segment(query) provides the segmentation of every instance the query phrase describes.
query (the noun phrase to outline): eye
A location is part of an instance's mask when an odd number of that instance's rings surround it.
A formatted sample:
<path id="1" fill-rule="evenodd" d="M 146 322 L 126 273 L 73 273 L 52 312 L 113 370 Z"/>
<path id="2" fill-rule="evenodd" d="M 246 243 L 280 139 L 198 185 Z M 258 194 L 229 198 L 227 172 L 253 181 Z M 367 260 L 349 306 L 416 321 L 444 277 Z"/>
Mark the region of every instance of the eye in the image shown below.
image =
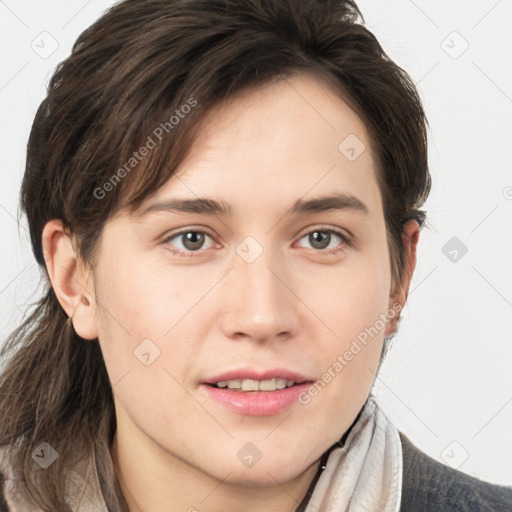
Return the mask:
<path id="1" fill-rule="evenodd" d="M 212 248 L 215 244 L 213 238 L 206 231 L 197 229 L 188 229 L 173 234 L 164 239 L 164 242 L 172 253 L 180 256 L 191 257 L 196 253 Z M 346 247 L 350 245 L 350 240 L 342 232 L 329 228 L 318 228 L 303 235 L 299 240 L 299 246 L 302 240 L 306 240 L 316 252 L 327 254 L 332 254 L 342 252 Z"/>
<path id="2" fill-rule="evenodd" d="M 191 252 L 198 252 L 203 249 L 211 248 L 214 245 L 212 237 L 206 232 L 201 230 L 192 230 L 188 229 L 174 234 L 168 237 L 164 241 L 165 243 L 170 245 L 169 250 L 175 254 L 183 256 L 192 256 Z M 205 247 L 205 243 L 208 239 L 210 240 L 209 244 Z"/>
<path id="3" fill-rule="evenodd" d="M 299 242 L 304 240 L 311 245 L 311 247 L 319 252 L 324 252 L 330 254 L 343 251 L 349 244 L 348 238 L 342 233 L 336 230 L 319 228 L 309 232 L 302 236 L 299 240 Z"/>

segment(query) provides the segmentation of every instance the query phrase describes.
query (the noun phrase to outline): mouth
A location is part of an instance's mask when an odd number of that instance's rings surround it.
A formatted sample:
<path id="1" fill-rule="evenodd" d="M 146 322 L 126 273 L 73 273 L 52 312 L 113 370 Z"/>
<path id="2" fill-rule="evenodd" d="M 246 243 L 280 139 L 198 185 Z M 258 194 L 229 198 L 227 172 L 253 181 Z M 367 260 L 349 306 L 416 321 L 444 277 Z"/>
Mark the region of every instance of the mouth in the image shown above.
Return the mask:
<path id="1" fill-rule="evenodd" d="M 237 413 L 252 416 L 266 416 L 276 414 L 294 405 L 297 401 L 299 395 L 313 383 L 314 379 L 283 369 L 276 369 L 263 372 L 258 372 L 251 370 L 240 370 L 227 373 L 210 378 L 202 382 L 201 386 L 210 398 Z"/>

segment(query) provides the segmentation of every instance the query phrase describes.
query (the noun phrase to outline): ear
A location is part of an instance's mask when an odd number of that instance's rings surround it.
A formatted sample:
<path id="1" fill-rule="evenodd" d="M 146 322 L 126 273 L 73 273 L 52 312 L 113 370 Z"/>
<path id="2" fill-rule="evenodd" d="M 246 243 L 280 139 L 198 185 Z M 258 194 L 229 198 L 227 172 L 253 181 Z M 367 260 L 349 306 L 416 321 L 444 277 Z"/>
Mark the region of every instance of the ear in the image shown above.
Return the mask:
<path id="1" fill-rule="evenodd" d="M 98 337 L 96 317 L 96 310 L 97 306 L 92 277 L 92 271 L 85 268 L 76 252 L 70 236 L 64 227 L 61 220 L 55 219 L 48 222 L 45 226 L 42 233 L 42 249 L 49 278 L 54 291 L 63 309 L 72 320 L 74 330 L 81 337 L 85 339 L 94 339 Z"/>
<path id="2" fill-rule="evenodd" d="M 405 307 L 414 270 L 416 266 L 416 258 L 417 246 L 419 239 L 420 226 L 416 220 L 409 220 L 404 224 L 402 238 L 405 257 L 405 265 L 401 282 L 395 284 L 391 293 L 388 309 L 395 312 L 394 316 L 388 321 L 385 332 L 385 336 L 391 336 L 396 330 L 400 311 Z"/>

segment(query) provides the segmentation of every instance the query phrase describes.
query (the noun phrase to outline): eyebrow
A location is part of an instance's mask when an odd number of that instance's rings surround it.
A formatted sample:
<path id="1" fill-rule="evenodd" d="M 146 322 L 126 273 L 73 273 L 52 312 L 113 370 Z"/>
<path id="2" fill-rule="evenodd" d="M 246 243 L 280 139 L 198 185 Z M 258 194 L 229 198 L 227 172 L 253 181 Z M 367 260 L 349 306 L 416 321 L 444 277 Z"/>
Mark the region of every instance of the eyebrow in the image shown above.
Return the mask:
<path id="1" fill-rule="evenodd" d="M 192 213 L 204 215 L 232 216 L 233 211 L 232 207 L 228 203 L 209 198 L 196 198 L 192 199 L 182 198 L 173 198 L 166 200 L 158 201 L 147 206 L 138 216 L 141 217 L 152 212 L 173 212 Z M 363 213 L 365 215 L 369 215 L 369 211 L 366 205 L 359 199 L 353 195 L 345 193 L 338 193 L 306 200 L 302 199 L 298 199 L 286 213 L 295 215 L 307 213 L 314 213 L 338 210 L 349 210 Z"/>

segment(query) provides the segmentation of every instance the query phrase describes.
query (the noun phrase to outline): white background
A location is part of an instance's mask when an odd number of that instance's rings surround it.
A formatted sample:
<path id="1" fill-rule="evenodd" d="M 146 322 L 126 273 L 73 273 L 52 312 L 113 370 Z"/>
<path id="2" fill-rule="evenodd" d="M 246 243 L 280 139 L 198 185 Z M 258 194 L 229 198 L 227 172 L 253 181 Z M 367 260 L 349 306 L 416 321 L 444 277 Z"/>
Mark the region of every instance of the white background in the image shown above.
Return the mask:
<path id="1" fill-rule="evenodd" d="M 433 457 L 481 479 L 512 485 L 512 90 L 512 0 L 415 0 L 360 0 L 359 4 L 368 25 L 392 58 L 410 74 L 418 86 L 430 123 L 430 166 L 434 185 L 426 207 L 430 221 L 421 234 L 418 264 L 400 330 L 376 383 L 375 392 L 388 415 L 417 445 Z M 37 298 L 40 273 L 30 250 L 24 219 L 18 229 L 18 194 L 24 167 L 24 153 L 31 123 L 54 67 L 68 55 L 75 38 L 113 2 L 105 0 L 73 1 L 0 0 L 1 69 L 0 74 L 0 232 L 0 344 L 21 319 L 26 303 Z M 443 252 L 444 245 L 455 236 L 469 249 L 453 263 Z"/>

